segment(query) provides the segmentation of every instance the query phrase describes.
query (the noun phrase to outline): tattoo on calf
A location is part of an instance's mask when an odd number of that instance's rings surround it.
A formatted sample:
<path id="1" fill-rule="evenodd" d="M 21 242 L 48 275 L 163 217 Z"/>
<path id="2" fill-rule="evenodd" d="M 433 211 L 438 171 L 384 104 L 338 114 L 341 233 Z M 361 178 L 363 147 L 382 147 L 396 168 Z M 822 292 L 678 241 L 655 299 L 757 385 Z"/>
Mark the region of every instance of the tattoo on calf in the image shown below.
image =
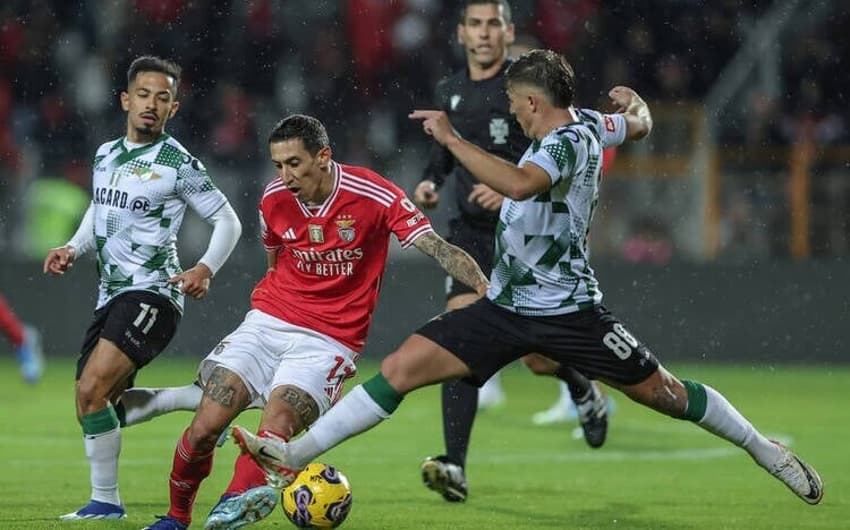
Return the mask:
<path id="1" fill-rule="evenodd" d="M 674 392 L 667 385 L 661 385 L 652 389 L 652 400 L 655 405 L 655 409 L 669 415 L 676 417 L 681 416 L 683 407 L 683 405 Z"/>
<path id="2" fill-rule="evenodd" d="M 283 391 L 279 398 L 289 405 L 298 415 L 302 424 L 298 430 L 305 428 L 314 422 L 319 417 L 319 409 L 318 405 L 312 397 L 305 391 L 299 388 L 292 386 L 283 387 Z"/>

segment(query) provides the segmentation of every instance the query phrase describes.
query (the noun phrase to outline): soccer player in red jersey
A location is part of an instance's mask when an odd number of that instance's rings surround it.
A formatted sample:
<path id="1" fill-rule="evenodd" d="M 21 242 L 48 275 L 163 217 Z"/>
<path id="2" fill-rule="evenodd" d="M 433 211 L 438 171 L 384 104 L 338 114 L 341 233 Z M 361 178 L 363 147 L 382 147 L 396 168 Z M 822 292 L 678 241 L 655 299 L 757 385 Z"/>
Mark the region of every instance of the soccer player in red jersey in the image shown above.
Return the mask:
<path id="1" fill-rule="evenodd" d="M 201 481 L 210 473 L 215 442 L 234 418 L 251 403 L 265 406 L 258 433 L 286 440 L 305 429 L 330 408 L 339 397 L 345 380 L 355 375 L 355 363 L 363 347 L 376 303 L 392 234 L 405 247 L 413 246 L 436 260 L 450 275 L 484 295 L 489 283 L 477 264 L 466 252 L 446 242 L 434 232 L 429 221 L 396 185 L 367 168 L 345 165 L 333 160 L 326 130 L 316 118 L 293 114 L 277 124 L 269 138 L 270 153 L 278 175 L 266 188 L 260 203 L 261 236 L 267 252 L 268 272 L 252 291 L 251 308 L 242 324 L 218 344 L 200 366 L 199 374 L 205 392 L 191 424 L 177 443 L 170 478 L 170 511 L 148 529 L 185 529 L 191 523 L 191 509 Z M 270 514 L 280 496 L 278 490 L 266 485 L 265 473 L 245 454 L 236 460 L 233 478 L 221 500 L 209 515 L 205 528 L 235 528 Z"/>

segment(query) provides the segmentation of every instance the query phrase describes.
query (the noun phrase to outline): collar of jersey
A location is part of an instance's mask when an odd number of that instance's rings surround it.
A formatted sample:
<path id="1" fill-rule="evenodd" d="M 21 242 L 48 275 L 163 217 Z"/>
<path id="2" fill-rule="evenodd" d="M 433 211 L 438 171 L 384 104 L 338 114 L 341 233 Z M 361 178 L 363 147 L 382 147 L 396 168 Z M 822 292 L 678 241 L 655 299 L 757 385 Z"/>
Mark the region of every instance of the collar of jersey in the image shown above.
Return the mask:
<path id="1" fill-rule="evenodd" d="M 342 177 L 342 171 L 338 163 L 332 160 L 332 170 L 335 178 L 334 187 L 332 191 L 322 204 L 318 206 L 318 210 L 311 211 L 309 207 L 296 198 L 296 202 L 305 216 L 308 218 L 315 217 L 321 217 L 325 215 L 338 194 L 340 186 L 340 181 Z"/>
<path id="2" fill-rule="evenodd" d="M 146 152 L 156 145 L 164 141 L 170 137 L 167 133 L 162 133 L 154 142 L 129 150 L 128 150 L 124 144 L 124 137 L 118 140 L 117 146 L 121 151 L 115 161 L 116 165 L 121 165 L 134 158 Z"/>

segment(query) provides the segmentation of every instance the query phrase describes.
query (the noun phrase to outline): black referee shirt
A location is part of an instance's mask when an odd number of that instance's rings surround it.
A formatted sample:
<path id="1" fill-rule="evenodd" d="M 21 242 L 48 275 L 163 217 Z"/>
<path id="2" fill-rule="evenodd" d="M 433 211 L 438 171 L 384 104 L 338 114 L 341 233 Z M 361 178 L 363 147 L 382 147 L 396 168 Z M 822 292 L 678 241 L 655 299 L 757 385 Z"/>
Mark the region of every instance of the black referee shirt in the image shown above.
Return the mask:
<path id="1" fill-rule="evenodd" d="M 510 114 L 504 74 L 510 62 L 506 61 L 497 75 L 488 79 L 477 81 L 470 80 L 468 70 L 464 69 L 438 83 L 435 92 L 435 106 L 447 113 L 453 126 L 463 138 L 491 153 L 514 163 L 518 162 L 530 142 L 523 134 L 519 125 Z M 494 227 L 498 219 L 498 212 L 485 210 L 476 204 L 466 201 L 473 187 L 479 181 L 454 158 L 449 151 L 435 142 L 423 179 L 432 180 L 439 188 L 449 176 L 454 177 L 458 207 L 462 221 L 480 227 Z"/>

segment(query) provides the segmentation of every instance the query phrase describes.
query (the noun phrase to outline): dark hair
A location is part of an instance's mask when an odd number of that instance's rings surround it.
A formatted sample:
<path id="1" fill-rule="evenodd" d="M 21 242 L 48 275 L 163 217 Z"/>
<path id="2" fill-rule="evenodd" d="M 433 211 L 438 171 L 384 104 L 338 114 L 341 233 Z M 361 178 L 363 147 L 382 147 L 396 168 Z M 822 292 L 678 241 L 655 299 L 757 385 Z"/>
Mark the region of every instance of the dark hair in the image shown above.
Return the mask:
<path id="1" fill-rule="evenodd" d="M 173 78 L 174 82 L 174 94 L 176 95 L 179 84 L 182 71 L 181 67 L 172 61 L 154 56 L 140 56 L 132 62 L 127 72 L 127 80 L 128 86 L 133 82 L 138 74 L 144 72 L 157 72 L 162 73 Z"/>
<path id="2" fill-rule="evenodd" d="M 510 24 L 512 19 L 511 9 L 506 0 L 466 0 L 463 4 L 459 13 L 459 23 L 464 25 L 466 17 L 468 6 L 475 5 L 489 4 L 503 7 L 502 11 L 506 24 Z"/>
<path id="3" fill-rule="evenodd" d="M 286 117 L 277 123 L 269 136 L 268 143 L 273 143 L 285 141 L 292 139 L 301 139 L 305 148 L 310 154 L 314 156 L 322 149 L 330 145 L 328 134 L 323 124 L 317 119 L 313 117 L 301 114 L 295 114 Z"/>
<path id="4" fill-rule="evenodd" d="M 572 104 L 575 93 L 575 75 L 572 67 L 563 56 L 549 50 L 536 49 L 524 53 L 509 66 L 506 72 L 507 83 L 516 84 L 528 84 L 541 89 L 549 99 L 554 106 L 561 108 L 567 108 Z"/>

